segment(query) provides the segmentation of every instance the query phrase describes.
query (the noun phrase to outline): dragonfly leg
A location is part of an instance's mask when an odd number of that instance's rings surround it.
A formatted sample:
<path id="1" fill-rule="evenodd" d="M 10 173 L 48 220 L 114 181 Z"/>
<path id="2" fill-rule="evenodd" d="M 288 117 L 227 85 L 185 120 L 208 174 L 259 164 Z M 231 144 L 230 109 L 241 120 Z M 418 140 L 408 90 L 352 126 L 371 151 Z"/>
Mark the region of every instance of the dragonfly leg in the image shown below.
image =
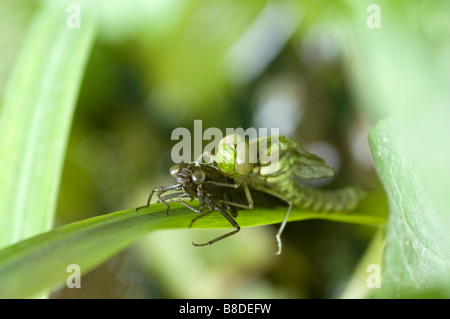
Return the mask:
<path id="1" fill-rule="evenodd" d="M 248 186 L 249 185 L 244 185 L 244 189 L 247 201 L 248 201 L 248 205 L 242 204 L 240 204 L 224 200 L 219 201 L 219 203 L 223 203 L 229 205 L 239 208 L 246 209 L 253 209 L 254 205 L 250 190 Z M 240 185 L 240 183 L 231 184 L 218 182 L 211 181 L 207 181 L 202 184 L 208 183 L 219 186 L 234 188 L 238 188 Z"/>
<path id="2" fill-rule="evenodd" d="M 201 206 L 199 206 L 199 209 L 197 209 L 190 205 L 184 201 L 180 201 L 180 203 L 181 203 L 191 210 L 197 213 L 203 213 L 203 207 Z M 200 216 L 196 217 L 197 218 Z M 192 226 L 192 221 L 191 224 Z"/>
<path id="3" fill-rule="evenodd" d="M 287 223 L 289 216 L 291 210 L 293 205 L 291 201 L 278 193 L 270 189 L 264 187 L 260 190 L 270 195 L 280 199 L 288 204 L 289 206 L 285 216 L 282 222 L 276 235 L 276 238 L 278 246 L 278 251 L 274 254 L 276 255 L 280 255 L 282 250 L 282 246 L 281 235 Z"/>
<path id="4" fill-rule="evenodd" d="M 245 193 L 248 203 L 247 205 L 243 204 L 240 204 L 223 200 L 219 202 L 222 203 L 233 206 L 238 208 L 247 209 L 252 209 L 254 208 L 254 204 L 249 187 L 246 185 L 245 184 L 244 189 Z"/>
<path id="5" fill-rule="evenodd" d="M 221 208 L 217 206 L 215 208 L 220 214 L 226 218 L 235 229 L 232 231 L 216 238 L 205 243 L 201 244 L 191 243 L 195 246 L 205 246 L 210 245 L 216 242 L 233 235 L 240 231 L 240 227 L 236 221 Z M 191 225 L 196 220 L 214 211 L 215 210 L 211 210 L 199 216 L 192 221 L 191 220 Z"/>
<path id="6" fill-rule="evenodd" d="M 184 192 L 178 192 L 180 193 L 175 193 L 167 195 L 162 196 L 162 199 L 165 201 L 172 201 L 173 198 L 182 197 L 191 197 L 188 193 Z M 176 202 L 175 200 L 174 202 Z"/>
<path id="7" fill-rule="evenodd" d="M 141 206 L 136 208 L 135 211 L 136 212 L 139 210 L 150 206 L 150 202 L 155 192 L 160 202 L 164 204 L 167 208 L 166 210 L 166 214 L 168 217 L 168 212 L 170 208 L 170 206 L 169 205 L 161 195 L 169 190 L 180 189 L 180 185 L 178 184 L 173 184 L 175 185 L 157 187 L 153 188 L 149 195 L 146 205 Z"/>
<path id="8" fill-rule="evenodd" d="M 289 203 L 289 205 L 288 210 L 282 223 L 276 235 L 276 238 L 278 246 L 278 251 L 274 254 L 279 255 L 280 255 L 282 250 L 282 246 L 281 235 L 285 227 L 288 220 L 289 215 L 292 207 L 292 203 Z"/>
<path id="9" fill-rule="evenodd" d="M 211 213 L 214 212 L 214 209 L 210 209 L 209 211 L 202 213 L 198 216 L 197 216 L 191 220 L 189 227 L 190 228 L 191 228 L 194 222 L 201 218 L 206 216 Z M 193 209 L 194 211 L 196 210 L 194 209 Z"/>
<path id="10" fill-rule="evenodd" d="M 197 191 L 197 197 L 199 200 L 199 208 L 197 209 L 192 206 L 184 201 L 180 201 L 181 203 L 193 211 L 197 213 L 203 213 L 205 200 L 204 197 L 203 193 L 200 186 L 198 186 Z M 191 224 L 192 226 L 192 222 L 191 220 Z"/>
<path id="11" fill-rule="evenodd" d="M 184 204 L 186 206 L 190 209 L 196 212 L 198 212 L 197 210 L 183 200 L 172 200 L 173 198 L 184 197 L 191 197 L 191 201 L 193 199 L 190 194 L 183 192 L 178 192 L 180 193 L 176 193 L 163 196 L 162 199 L 165 201 L 175 202 Z"/>
<path id="12" fill-rule="evenodd" d="M 235 183 L 233 184 L 229 183 L 225 183 L 213 181 L 206 181 L 201 184 L 211 184 L 224 187 L 234 188 L 238 188 L 240 185 L 240 183 Z"/>
<path id="13" fill-rule="evenodd" d="M 135 213 L 136 212 L 141 209 L 144 208 L 149 207 L 151 199 L 152 198 L 155 191 L 155 187 L 154 189 L 152 189 L 148 197 L 148 199 L 146 205 L 140 206 L 135 209 Z"/>

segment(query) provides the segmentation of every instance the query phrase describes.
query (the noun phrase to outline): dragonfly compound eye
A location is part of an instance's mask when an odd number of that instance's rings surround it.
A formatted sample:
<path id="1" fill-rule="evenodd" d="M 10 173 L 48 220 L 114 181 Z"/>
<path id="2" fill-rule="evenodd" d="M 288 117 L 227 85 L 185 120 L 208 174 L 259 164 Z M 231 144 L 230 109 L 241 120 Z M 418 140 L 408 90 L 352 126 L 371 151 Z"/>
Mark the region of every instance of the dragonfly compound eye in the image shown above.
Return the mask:
<path id="1" fill-rule="evenodd" d="M 170 171 L 169 169 L 171 175 L 174 177 L 175 177 L 175 175 L 179 172 L 180 166 L 178 163 L 177 165 L 173 165 L 170 169 Z"/>
<path id="2" fill-rule="evenodd" d="M 195 169 L 192 173 L 192 180 L 195 184 L 199 184 L 204 182 L 206 177 L 205 178 L 205 174 L 202 170 L 198 169 Z"/>

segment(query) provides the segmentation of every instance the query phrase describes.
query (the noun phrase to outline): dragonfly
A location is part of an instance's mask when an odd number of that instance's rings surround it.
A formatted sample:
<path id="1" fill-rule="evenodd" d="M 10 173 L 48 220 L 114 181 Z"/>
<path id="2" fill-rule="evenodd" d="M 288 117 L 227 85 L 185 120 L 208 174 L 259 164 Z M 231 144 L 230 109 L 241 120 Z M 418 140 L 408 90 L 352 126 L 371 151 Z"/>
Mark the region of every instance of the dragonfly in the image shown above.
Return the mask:
<path id="1" fill-rule="evenodd" d="M 251 199 L 251 191 L 258 191 L 279 199 L 288 205 L 286 214 L 276 235 L 278 246 L 277 255 L 281 254 L 282 248 L 281 235 L 286 225 L 293 206 L 320 212 L 344 212 L 354 210 L 367 191 L 357 187 L 350 186 L 335 190 L 325 190 L 307 187 L 298 182 L 296 178 L 307 179 L 317 179 L 333 177 L 335 173 L 334 169 L 326 164 L 324 160 L 300 147 L 294 140 L 280 135 L 263 137 L 248 143 L 243 136 L 236 134 L 226 135 L 220 142 L 215 155 L 208 152 L 203 153 L 196 161 L 198 166 L 204 157 L 209 158 L 208 164 L 214 164 L 224 176 L 234 179 L 236 185 L 242 186 L 247 196 Z"/>
<path id="2" fill-rule="evenodd" d="M 191 228 L 194 222 L 216 211 L 218 212 L 233 226 L 234 230 L 204 243 L 199 244 L 193 243 L 194 246 L 207 246 L 235 234 L 240 231 L 240 227 L 234 218 L 237 217 L 239 209 L 251 209 L 256 205 L 272 206 L 281 204 L 277 198 L 268 196 L 254 189 L 250 196 L 250 188 L 247 190 L 235 183 L 234 179 L 227 176 L 220 172 L 217 168 L 207 164 L 201 165 L 197 163 L 182 163 L 170 167 L 170 173 L 174 179 L 175 183 L 171 185 L 155 187 L 150 192 L 146 205 L 141 206 L 136 208 L 136 212 L 142 208 L 149 207 L 155 193 L 159 201 L 166 206 L 166 215 L 168 215 L 170 208 L 169 202 L 177 202 L 181 203 L 191 210 L 200 214 L 192 220 L 188 228 Z M 180 200 L 180 198 L 199 199 L 199 207 L 195 208 L 184 200 Z M 170 191 L 175 191 L 174 193 L 166 194 Z"/>

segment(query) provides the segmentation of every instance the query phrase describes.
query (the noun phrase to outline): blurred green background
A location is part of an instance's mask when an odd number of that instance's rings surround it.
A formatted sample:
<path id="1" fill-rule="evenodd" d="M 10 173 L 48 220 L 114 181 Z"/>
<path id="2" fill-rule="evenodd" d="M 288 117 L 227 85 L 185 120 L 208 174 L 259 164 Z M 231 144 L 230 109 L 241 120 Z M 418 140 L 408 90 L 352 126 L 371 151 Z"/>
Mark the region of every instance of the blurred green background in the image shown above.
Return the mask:
<path id="1" fill-rule="evenodd" d="M 178 141 L 171 141 L 171 131 L 180 126 L 193 131 L 194 120 L 201 119 L 204 128 L 279 128 L 281 134 L 291 137 L 308 150 L 324 158 L 337 172 L 336 179 L 318 182 L 315 186 L 336 187 L 353 183 L 376 188 L 379 184 L 373 166 L 367 139 L 369 128 L 393 109 L 374 108 L 371 104 L 380 88 L 396 92 L 396 83 L 388 70 L 376 64 L 390 55 L 392 28 L 412 37 L 412 47 L 430 43 L 449 55 L 449 46 L 441 46 L 449 32 L 432 25 L 448 25 L 448 15 L 436 8 L 448 6 L 443 2 L 412 1 L 411 5 L 380 2 L 382 29 L 369 29 L 366 22 L 371 13 L 366 10 L 371 1 L 319 1 L 134 0 L 96 1 L 96 6 L 74 0 L 81 8 L 81 29 L 83 25 L 83 10 L 96 11 L 98 32 L 84 76 L 68 145 L 58 202 L 56 226 L 106 213 L 143 205 L 152 187 L 170 184 L 171 149 Z M 81 278 L 82 289 L 59 288 L 53 291 L 51 298 L 333 298 L 341 295 L 377 228 L 324 221 L 305 221 L 288 224 L 283 235 L 284 250 L 282 256 L 274 256 L 277 225 L 243 229 L 237 235 L 210 247 L 193 248 L 191 242 L 211 238 L 222 230 L 174 230 L 152 233 Z M 0 9 L 0 100 L 3 96 L 5 83 L 28 25 L 40 2 L 1 0 Z M 387 87 L 370 86 L 364 77 L 367 50 L 374 55 L 370 67 Z M 365 34 L 370 32 L 386 40 L 376 49 L 385 54 L 377 56 Z M 440 62 L 450 70 L 443 53 Z"/>

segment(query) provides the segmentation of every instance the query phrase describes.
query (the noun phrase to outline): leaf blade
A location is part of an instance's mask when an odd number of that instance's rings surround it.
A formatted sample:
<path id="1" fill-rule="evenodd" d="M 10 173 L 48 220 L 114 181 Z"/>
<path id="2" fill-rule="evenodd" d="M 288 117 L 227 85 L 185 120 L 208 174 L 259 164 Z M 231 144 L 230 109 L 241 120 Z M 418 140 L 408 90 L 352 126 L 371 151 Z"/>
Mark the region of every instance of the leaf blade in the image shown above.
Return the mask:
<path id="1" fill-rule="evenodd" d="M 19 240 L 47 230 L 52 226 L 59 184 L 68 136 L 83 72 L 94 36 L 94 24 L 87 16 L 82 29 L 70 30 L 65 23 L 65 16 L 57 6 L 43 5 L 32 21 L 22 49 L 9 80 L 4 102 L 2 106 L 0 117 L 0 150 L 2 157 L 0 167 L 0 192 L 2 196 L 0 203 L 0 247 L 6 246 Z"/>
<path id="2" fill-rule="evenodd" d="M 135 213 L 134 209 L 116 212 L 99 216 L 60 227 L 10 246 L 0 251 L 0 298 L 23 298 L 50 287 L 66 279 L 68 275 L 66 269 L 69 264 L 75 264 L 79 265 L 83 274 L 89 271 L 146 234 L 151 231 L 170 228 L 188 228 L 192 219 L 197 215 L 181 204 L 172 203 L 169 218 L 165 215 L 166 207 L 161 204 L 154 204 L 147 208 Z M 385 223 L 383 217 L 376 218 L 372 216 L 357 212 L 349 214 L 345 213 L 327 214 L 315 212 L 310 212 L 294 208 L 290 215 L 290 221 L 303 220 L 314 218 L 378 225 Z M 286 212 L 286 207 L 282 206 L 271 209 L 240 210 L 237 220 L 241 227 L 257 226 L 278 223 L 282 221 Z M 192 226 L 196 228 L 230 228 L 230 224 L 219 214 L 214 213 L 200 219 Z M 190 247 L 186 249 L 202 249 Z M 29 264 L 34 264 L 31 270 Z M 28 284 L 33 281 L 32 287 Z"/>
<path id="3" fill-rule="evenodd" d="M 442 290 L 442 285 L 448 283 L 450 272 L 450 253 L 448 249 L 448 230 L 447 225 L 433 203 L 432 199 L 424 188 L 414 157 L 406 146 L 405 139 L 399 124 L 392 118 L 380 121 L 370 132 L 369 139 L 376 167 L 389 199 L 390 212 L 383 265 L 383 282 L 381 294 L 388 297 L 402 298 L 423 295 Z"/>

